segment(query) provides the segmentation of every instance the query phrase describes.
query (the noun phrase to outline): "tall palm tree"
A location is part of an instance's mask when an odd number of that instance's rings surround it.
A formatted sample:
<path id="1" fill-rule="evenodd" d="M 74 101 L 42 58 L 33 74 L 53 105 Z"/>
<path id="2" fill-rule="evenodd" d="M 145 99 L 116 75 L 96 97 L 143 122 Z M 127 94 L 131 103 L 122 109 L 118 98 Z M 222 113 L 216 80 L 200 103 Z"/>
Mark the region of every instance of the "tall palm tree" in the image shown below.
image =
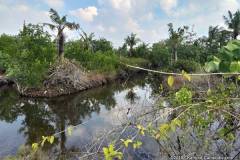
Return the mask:
<path id="1" fill-rule="evenodd" d="M 75 30 L 79 29 L 80 25 L 73 22 L 68 22 L 67 20 L 67 16 L 60 17 L 58 13 L 53 9 L 51 8 L 49 12 L 50 13 L 50 17 L 53 23 L 53 24 L 48 23 L 44 23 L 44 25 L 48 26 L 51 30 L 57 30 L 57 45 L 58 55 L 61 59 L 64 55 L 64 44 L 65 40 L 64 29 L 67 28 L 71 30 Z"/>
<path id="2" fill-rule="evenodd" d="M 238 9 L 234 14 L 230 11 L 228 11 L 228 16 L 223 16 L 224 19 L 226 24 L 228 27 L 228 28 L 233 30 L 233 36 L 232 34 L 233 39 L 237 39 L 237 37 L 240 33 L 240 12 Z"/>
<path id="3" fill-rule="evenodd" d="M 80 33 L 81 39 L 82 43 L 83 41 L 83 46 L 84 50 L 88 50 L 93 51 L 93 41 L 95 36 L 94 33 L 90 33 L 89 35 L 85 32 L 82 30 L 81 29 L 82 33 Z"/>
<path id="4" fill-rule="evenodd" d="M 132 34 L 125 39 L 125 44 L 127 44 L 130 48 L 129 52 L 129 56 L 132 56 L 133 54 L 133 48 L 139 41 L 140 43 L 140 39 L 136 37 L 138 35 L 131 33 Z"/>

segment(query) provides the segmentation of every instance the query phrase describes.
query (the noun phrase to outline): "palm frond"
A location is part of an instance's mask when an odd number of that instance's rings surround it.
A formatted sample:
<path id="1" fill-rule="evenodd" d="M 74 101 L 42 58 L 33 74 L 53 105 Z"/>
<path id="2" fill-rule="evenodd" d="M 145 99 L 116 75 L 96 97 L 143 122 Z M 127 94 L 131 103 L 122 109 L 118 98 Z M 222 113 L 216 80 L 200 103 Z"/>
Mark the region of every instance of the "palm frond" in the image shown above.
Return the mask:
<path id="1" fill-rule="evenodd" d="M 66 15 L 62 17 L 61 20 L 62 23 L 67 23 L 66 20 L 67 16 Z"/>
<path id="2" fill-rule="evenodd" d="M 58 13 L 57 14 L 57 10 L 56 12 L 55 10 L 51 8 L 49 12 L 50 13 L 50 17 L 51 19 L 54 23 L 61 24 L 61 19 Z"/>
<path id="3" fill-rule="evenodd" d="M 73 29 L 78 30 L 80 27 L 80 25 L 75 23 L 66 22 L 65 24 L 67 28 L 71 29 L 69 30 L 75 30 Z"/>
<path id="4" fill-rule="evenodd" d="M 233 18 L 233 13 L 232 15 L 231 11 L 228 11 L 229 19 L 232 20 Z"/>
<path id="5" fill-rule="evenodd" d="M 89 37 L 88 35 L 89 39 L 93 39 L 95 36 L 95 34 L 94 33 L 90 33 Z"/>
<path id="6" fill-rule="evenodd" d="M 224 16 L 223 17 L 223 18 L 225 22 L 226 25 L 229 25 L 230 23 L 230 21 L 228 17 Z"/>
<path id="7" fill-rule="evenodd" d="M 43 26 L 47 26 L 52 30 L 56 29 L 56 26 L 52 24 L 48 23 L 43 23 Z"/>

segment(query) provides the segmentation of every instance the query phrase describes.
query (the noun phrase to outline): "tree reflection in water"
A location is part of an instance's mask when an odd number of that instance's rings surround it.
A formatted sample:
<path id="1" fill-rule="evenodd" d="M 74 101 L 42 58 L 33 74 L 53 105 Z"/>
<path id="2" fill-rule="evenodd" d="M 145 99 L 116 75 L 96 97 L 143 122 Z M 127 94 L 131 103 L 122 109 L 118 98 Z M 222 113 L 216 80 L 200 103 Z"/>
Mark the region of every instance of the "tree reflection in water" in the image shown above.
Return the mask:
<path id="1" fill-rule="evenodd" d="M 116 83 L 77 94 L 49 99 L 33 99 L 21 98 L 17 95 L 15 91 L 11 90 L 0 91 L 0 120 L 5 122 L 12 123 L 20 116 L 23 117 L 19 131 L 26 139 L 26 145 L 30 145 L 34 142 L 39 142 L 42 136 L 47 136 L 64 130 L 70 125 L 76 125 L 80 124 L 87 119 L 89 119 L 92 117 L 93 113 L 98 115 L 102 109 L 109 111 L 117 105 L 116 98 L 116 94 L 133 87 L 137 85 L 141 87 L 146 86 L 142 79 L 137 79 L 133 81 L 128 81 L 124 83 Z M 60 149 L 60 153 L 63 154 L 68 151 L 66 145 L 67 137 L 63 131 L 55 140 L 53 145 L 46 145 L 45 150 Z"/>

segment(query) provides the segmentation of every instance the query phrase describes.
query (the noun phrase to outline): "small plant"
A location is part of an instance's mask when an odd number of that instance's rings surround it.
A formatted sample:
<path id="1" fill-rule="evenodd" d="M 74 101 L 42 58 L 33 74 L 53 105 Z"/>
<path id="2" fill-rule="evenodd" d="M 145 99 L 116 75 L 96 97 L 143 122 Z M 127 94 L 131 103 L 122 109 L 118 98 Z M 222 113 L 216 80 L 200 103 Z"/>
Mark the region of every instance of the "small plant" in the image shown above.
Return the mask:
<path id="1" fill-rule="evenodd" d="M 112 160 L 116 158 L 119 160 L 121 160 L 123 158 L 123 154 L 120 152 L 116 151 L 114 146 L 115 145 L 111 144 L 107 147 L 104 147 L 103 150 L 104 155 L 105 159 L 106 160 Z"/>
<path id="2" fill-rule="evenodd" d="M 175 98 L 176 102 L 181 105 L 185 105 L 191 103 L 192 101 L 192 92 L 188 89 L 184 87 L 182 88 L 177 92 L 176 91 Z"/>

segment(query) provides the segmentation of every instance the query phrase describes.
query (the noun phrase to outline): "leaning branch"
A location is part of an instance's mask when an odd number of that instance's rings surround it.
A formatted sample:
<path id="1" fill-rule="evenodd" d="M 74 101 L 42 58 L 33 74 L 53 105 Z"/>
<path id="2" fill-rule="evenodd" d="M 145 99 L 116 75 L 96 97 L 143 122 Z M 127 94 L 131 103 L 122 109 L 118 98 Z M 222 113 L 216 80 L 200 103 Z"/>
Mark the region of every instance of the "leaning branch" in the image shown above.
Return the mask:
<path id="1" fill-rule="evenodd" d="M 161 74 L 166 75 L 182 76 L 182 74 L 180 73 L 176 73 L 166 72 L 154 70 L 144 68 L 140 67 L 127 64 L 120 62 L 122 64 L 128 67 L 141 70 L 149 72 Z M 224 73 L 221 72 L 217 73 L 199 73 L 189 74 L 187 75 L 194 76 L 204 76 L 219 75 L 240 75 L 240 73 Z"/>

